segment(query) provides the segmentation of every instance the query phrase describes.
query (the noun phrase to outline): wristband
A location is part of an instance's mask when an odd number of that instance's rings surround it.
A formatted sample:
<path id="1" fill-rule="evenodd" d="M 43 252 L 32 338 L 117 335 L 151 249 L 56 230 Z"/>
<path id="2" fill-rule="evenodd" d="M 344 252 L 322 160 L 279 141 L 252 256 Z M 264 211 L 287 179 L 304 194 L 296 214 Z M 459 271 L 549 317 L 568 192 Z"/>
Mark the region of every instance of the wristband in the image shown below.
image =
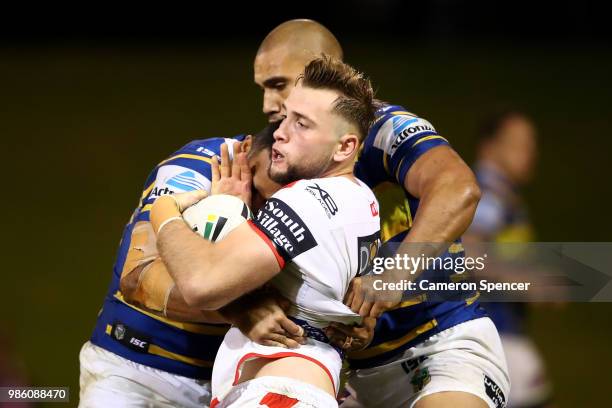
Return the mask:
<path id="1" fill-rule="evenodd" d="M 182 216 L 176 216 L 169 218 L 162 222 L 157 231 L 157 235 L 159 235 L 159 234 L 164 226 L 165 226 L 169 223 L 176 220 L 181 220 L 183 219 Z"/>
<path id="2" fill-rule="evenodd" d="M 182 218 L 181 216 L 180 209 L 176 200 L 172 195 L 166 195 L 157 199 L 154 203 L 150 211 L 150 221 L 156 234 L 158 234 L 162 227 L 166 225 L 169 222 L 175 219 Z"/>

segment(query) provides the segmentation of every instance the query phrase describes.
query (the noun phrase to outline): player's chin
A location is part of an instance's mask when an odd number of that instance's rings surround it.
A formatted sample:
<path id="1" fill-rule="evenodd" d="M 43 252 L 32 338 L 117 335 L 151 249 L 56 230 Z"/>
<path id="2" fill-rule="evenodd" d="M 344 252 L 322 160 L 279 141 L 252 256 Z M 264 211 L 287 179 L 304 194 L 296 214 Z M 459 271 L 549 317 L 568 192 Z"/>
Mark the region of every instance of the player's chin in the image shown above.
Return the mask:
<path id="1" fill-rule="evenodd" d="M 269 172 L 270 179 L 277 183 L 281 185 L 284 185 L 291 181 L 291 180 L 288 179 L 288 169 L 284 166 L 279 166 L 275 167 L 272 165 Z"/>
<path id="2" fill-rule="evenodd" d="M 287 175 L 288 171 L 288 167 L 285 161 L 281 159 L 271 163 L 269 172 L 270 176 L 273 180 L 277 178 L 283 178 Z"/>

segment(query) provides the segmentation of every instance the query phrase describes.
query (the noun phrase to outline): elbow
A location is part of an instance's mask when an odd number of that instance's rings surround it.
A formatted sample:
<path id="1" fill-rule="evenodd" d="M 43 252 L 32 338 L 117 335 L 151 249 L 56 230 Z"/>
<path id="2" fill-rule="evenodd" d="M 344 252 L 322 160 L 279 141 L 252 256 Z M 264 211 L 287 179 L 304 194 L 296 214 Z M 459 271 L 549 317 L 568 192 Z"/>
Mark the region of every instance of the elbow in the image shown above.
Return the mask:
<path id="1" fill-rule="evenodd" d="M 469 213 L 470 219 L 474 214 L 481 197 L 481 190 L 471 170 L 465 169 L 468 171 L 457 174 L 449 174 L 448 177 L 440 178 L 440 188 L 452 192 L 453 200 L 465 211 L 465 215 Z"/>
<path id="2" fill-rule="evenodd" d="M 474 180 L 463 183 L 461 194 L 462 199 L 462 203 L 461 207 L 463 212 L 461 219 L 463 219 L 463 225 L 462 229 L 461 234 L 465 232 L 471 223 L 475 215 L 477 207 L 481 197 L 481 192 L 480 188 L 475 180 Z"/>
<path id="3" fill-rule="evenodd" d="M 459 198 L 458 203 L 461 203 L 458 208 L 457 219 L 460 220 L 457 227 L 458 229 L 453 235 L 455 239 L 463 234 L 467 230 L 475 215 L 477 207 L 481 197 L 481 190 L 475 180 L 467 181 L 458 185 L 460 189 L 459 193 L 457 197 Z"/>
<path id="4" fill-rule="evenodd" d="M 134 286 L 129 280 L 124 277 L 123 276 L 120 280 L 120 290 L 122 294 L 124 299 L 128 301 L 131 301 L 132 299 L 136 288 Z"/>
<path id="5" fill-rule="evenodd" d="M 461 203 L 461 208 L 463 208 L 463 212 L 465 220 L 469 220 L 468 225 L 470 224 L 475 214 L 477 206 L 480 200 L 481 196 L 481 191 L 476 181 L 473 179 L 461 183 L 460 191 Z"/>
<path id="6" fill-rule="evenodd" d="M 140 276 L 145 268 L 151 263 L 147 262 L 138 266 L 131 271 L 121 276 L 119 284 L 121 293 L 122 293 L 124 299 L 129 302 L 135 302 L 140 282 Z"/>
<path id="7" fill-rule="evenodd" d="M 465 201 L 466 207 L 470 208 L 474 214 L 476 209 L 476 208 L 481 198 L 481 192 L 480 188 L 475 180 L 466 183 L 464 188 L 463 195 Z"/>

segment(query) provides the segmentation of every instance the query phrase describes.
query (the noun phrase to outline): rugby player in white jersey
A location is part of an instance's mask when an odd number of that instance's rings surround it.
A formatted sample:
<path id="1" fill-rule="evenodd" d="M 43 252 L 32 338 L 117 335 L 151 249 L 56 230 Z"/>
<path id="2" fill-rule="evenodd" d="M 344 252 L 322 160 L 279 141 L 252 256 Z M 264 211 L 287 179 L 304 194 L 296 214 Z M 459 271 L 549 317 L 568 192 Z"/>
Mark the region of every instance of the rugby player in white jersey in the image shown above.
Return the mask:
<path id="1" fill-rule="evenodd" d="M 342 407 L 504 407 L 509 385 L 504 355 L 495 326 L 478 303 L 476 294 L 464 293 L 456 302 L 430 301 L 420 295 L 407 299 L 379 318 L 374 333 L 372 324 L 355 327 L 338 325 L 326 333 L 335 341 L 351 351 L 348 355 L 352 370 L 348 383 L 353 389 Z M 375 191 L 381 206 L 381 239 L 401 243 L 397 253 L 420 254 L 423 247 L 411 243 L 454 243 L 445 254 L 461 256 L 463 250 L 458 239 L 471 223 L 479 197 L 479 188 L 470 169 L 429 122 L 396 105 L 388 105 L 378 111 L 375 125 L 370 129 L 356 167 L 356 174 Z M 332 33 L 320 24 L 311 20 L 292 20 L 281 24 L 270 32 L 260 45 L 254 63 L 254 80 L 263 91 L 263 110 L 270 121 L 276 120 L 282 112 L 282 104 L 302 66 L 323 51 L 342 59 L 342 48 Z M 364 278 L 356 278 L 345 301 L 363 316 L 378 316 L 394 303 L 386 302 L 373 302 L 365 296 Z M 424 252 L 428 256 L 438 256 L 440 252 Z"/>
<path id="2" fill-rule="evenodd" d="M 267 200 L 254 221 L 240 225 L 221 241 L 213 244 L 194 234 L 180 216 L 180 211 L 207 195 L 194 192 L 157 199 L 151 211 L 151 221 L 156 231 L 161 256 L 184 298 L 193 308 L 217 309 L 270 281 L 293 305 L 289 313 L 308 333 L 307 342 L 290 351 L 281 347 L 263 346 L 251 341 L 236 328 L 229 329 L 217 356 L 213 373 L 213 406 L 271 406 L 324 407 L 335 406 L 342 362 L 340 350 L 332 346 L 322 330 L 332 322 L 351 324 L 361 319 L 342 302 L 352 278 L 369 267 L 378 247 L 380 224 L 377 202 L 371 190 L 353 175 L 354 164 L 360 145 L 372 122 L 375 109 L 370 82 L 348 65 L 329 57 L 314 59 L 307 65 L 283 105 L 283 121 L 276 132 L 269 174 L 274 181 L 288 184 Z M 248 165 L 235 165 L 232 173 L 235 178 L 248 179 Z M 370 256 L 362 258 L 363 247 Z"/>

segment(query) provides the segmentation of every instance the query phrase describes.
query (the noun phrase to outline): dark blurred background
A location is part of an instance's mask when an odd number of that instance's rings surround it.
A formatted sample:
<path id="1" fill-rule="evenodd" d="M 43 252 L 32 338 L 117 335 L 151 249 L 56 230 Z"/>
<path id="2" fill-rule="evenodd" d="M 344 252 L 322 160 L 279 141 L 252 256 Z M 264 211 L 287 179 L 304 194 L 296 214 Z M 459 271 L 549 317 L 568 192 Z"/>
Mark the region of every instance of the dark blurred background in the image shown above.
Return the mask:
<path id="1" fill-rule="evenodd" d="M 78 396 L 78 351 L 90 334 L 110 279 L 112 266 L 122 230 L 138 200 L 144 179 L 155 164 L 189 140 L 255 131 L 262 127 L 261 94 L 252 81 L 252 62 L 259 43 L 270 29 L 288 18 L 314 18 L 329 27 L 343 44 L 347 61 L 367 72 L 376 84 L 380 98 L 402 104 L 430 120 L 468 162 L 473 161 L 477 128 L 482 119 L 496 109 L 511 107 L 527 111 L 539 128 L 541 152 L 537 178 L 526 193 L 539 241 L 610 241 L 611 160 L 612 34 L 607 15 L 593 2 L 568 2 L 415 1 L 357 1 L 304 2 L 299 6 L 272 2 L 250 5 L 201 3 L 197 10 L 168 4 L 88 7 L 37 6 L 16 10 L 5 9 L 0 18 L 0 128 L 6 189 L 2 195 L 4 282 L 0 305 L 0 363 L 13 383 L 71 387 L 73 406 Z M 609 406 L 612 321 L 611 303 L 581 303 L 558 309 L 541 308 L 531 315 L 528 325 L 543 353 L 554 384 L 558 406 Z"/>

